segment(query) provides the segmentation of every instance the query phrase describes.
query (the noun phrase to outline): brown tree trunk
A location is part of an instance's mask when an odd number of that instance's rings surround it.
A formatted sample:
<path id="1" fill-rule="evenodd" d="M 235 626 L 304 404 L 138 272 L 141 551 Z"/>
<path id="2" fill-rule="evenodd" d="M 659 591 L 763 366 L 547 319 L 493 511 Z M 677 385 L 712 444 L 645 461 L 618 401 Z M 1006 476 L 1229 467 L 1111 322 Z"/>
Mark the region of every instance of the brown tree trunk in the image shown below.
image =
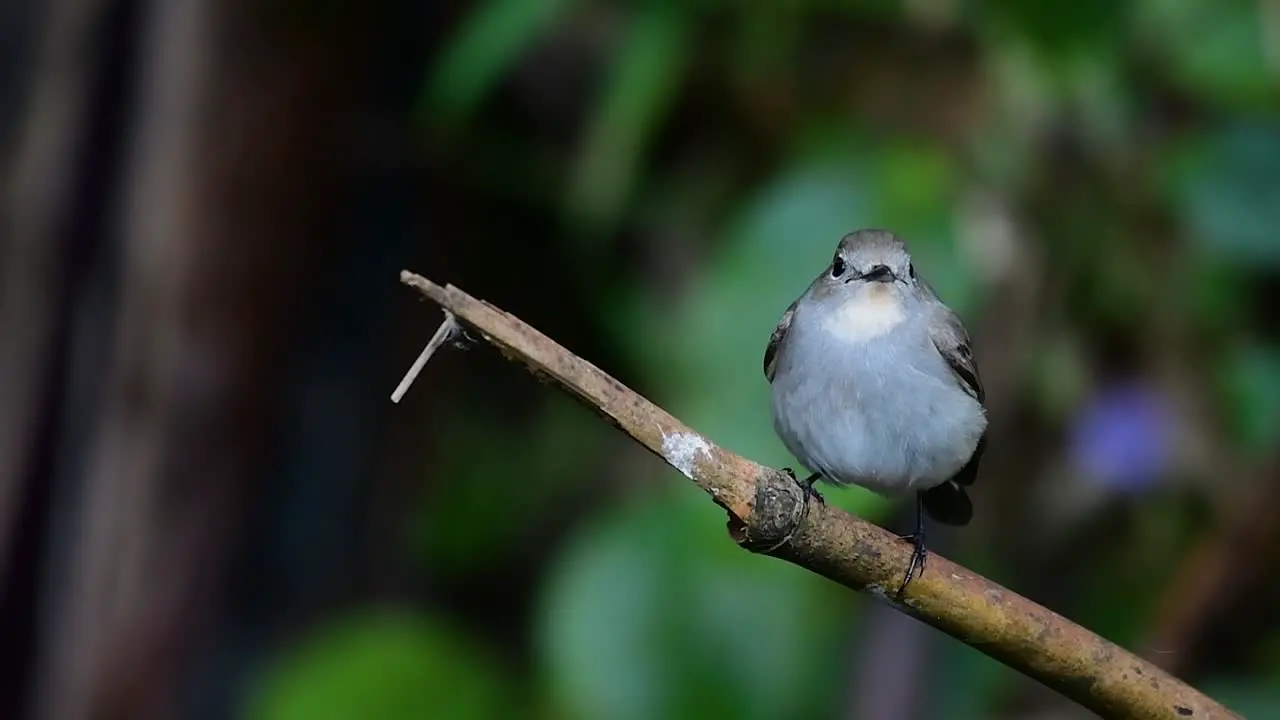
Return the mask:
<path id="1" fill-rule="evenodd" d="M 139 66 L 139 101 L 131 129 L 118 217 L 122 239 L 120 304 L 111 353 L 104 363 L 105 390 L 87 470 L 73 520 L 64 594 L 48 620 L 52 633 L 40 688 L 39 716 L 53 719 L 169 717 L 215 611 L 222 577 L 243 520 L 272 456 L 276 397 L 309 278 L 308 266 L 332 232 L 349 101 L 350 60 L 328 38 L 269 25 L 253 3 L 170 0 L 150 4 Z"/>

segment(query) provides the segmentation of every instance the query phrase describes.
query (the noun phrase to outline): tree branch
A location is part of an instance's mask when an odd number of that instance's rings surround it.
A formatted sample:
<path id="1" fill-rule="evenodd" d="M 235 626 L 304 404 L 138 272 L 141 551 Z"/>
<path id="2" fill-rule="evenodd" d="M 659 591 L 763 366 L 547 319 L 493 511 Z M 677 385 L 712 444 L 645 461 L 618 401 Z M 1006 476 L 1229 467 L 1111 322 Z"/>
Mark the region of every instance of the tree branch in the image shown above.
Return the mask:
<path id="1" fill-rule="evenodd" d="M 470 328 L 512 360 L 572 395 L 697 484 L 728 512 L 730 536 L 744 548 L 794 563 L 855 590 L 866 592 L 898 609 L 966 643 L 1108 718 L 1238 718 L 1224 707 L 1151 664 L 1054 613 L 942 557 L 930 554 L 925 572 L 910 584 L 900 599 L 894 592 L 907 566 L 911 547 L 888 532 L 832 506 L 807 502 L 795 479 L 721 448 L 646 399 L 513 316 L 450 285 L 443 287 L 405 270 L 400 279 L 443 307 L 462 326 Z"/>

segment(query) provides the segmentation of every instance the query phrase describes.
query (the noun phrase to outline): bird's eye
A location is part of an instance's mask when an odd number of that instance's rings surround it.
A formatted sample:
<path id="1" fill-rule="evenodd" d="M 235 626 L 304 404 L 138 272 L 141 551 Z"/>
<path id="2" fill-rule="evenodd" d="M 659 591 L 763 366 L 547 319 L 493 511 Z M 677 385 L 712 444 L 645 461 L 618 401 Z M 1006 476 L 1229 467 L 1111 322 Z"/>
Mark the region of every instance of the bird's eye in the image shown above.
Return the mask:
<path id="1" fill-rule="evenodd" d="M 832 278 L 837 278 L 844 274 L 846 270 L 846 264 L 838 254 L 833 261 L 831 272 Z"/>
<path id="2" fill-rule="evenodd" d="M 916 274 L 914 269 L 914 265 L 911 263 L 909 263 L 908 268 L 908 273 L 910 278 L 914 280 L 916 278 Z"/>

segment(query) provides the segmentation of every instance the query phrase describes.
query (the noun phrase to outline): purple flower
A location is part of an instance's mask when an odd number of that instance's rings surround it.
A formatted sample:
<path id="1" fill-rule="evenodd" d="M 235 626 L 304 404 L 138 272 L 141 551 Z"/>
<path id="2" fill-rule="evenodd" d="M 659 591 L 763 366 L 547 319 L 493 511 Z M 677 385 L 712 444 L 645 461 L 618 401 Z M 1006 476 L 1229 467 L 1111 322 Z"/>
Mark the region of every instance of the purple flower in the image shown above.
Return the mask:
<path id="1" fill-rule="evenodd" d="M 1095 480 L 1113 490 L 1124 492 L 1139 492 L 1149 489 L 1169 466 L 1174 430 L 1173 414 L 1169 405 L 1159 393 L 1139 383 L 1122 383 L 1105 388 L 1094 396 L 1075 419 L 1071 441 L 1071 458 L 1074 464 Z"/>

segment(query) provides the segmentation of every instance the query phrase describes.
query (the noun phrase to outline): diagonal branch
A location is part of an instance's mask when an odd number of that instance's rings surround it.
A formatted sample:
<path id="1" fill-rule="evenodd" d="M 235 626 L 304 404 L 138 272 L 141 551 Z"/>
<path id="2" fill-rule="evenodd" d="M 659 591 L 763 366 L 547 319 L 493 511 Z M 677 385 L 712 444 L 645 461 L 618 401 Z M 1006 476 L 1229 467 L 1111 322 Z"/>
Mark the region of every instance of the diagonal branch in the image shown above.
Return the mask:
<path id="1" fill-rule="evenodd" d="M 504 355 L 572 395 L 697 484 L 728 512 L 730 536 L 746 549 L 786 560 L 858 591 L 866 592 L 1050 687 L 1106 718 L 1238 718 L 1224 707 L 1151 664 L 1066 619 L 940 556 L 930 555 L 925 572 L 910 583 L 901 599 L 893 592 L 909 561 L 910 547 L 885 530 L 830 506 L 808 502 L 794 479 L 721 448 L 646 399 L 513 316 L 450 285 L 443 287 L 405 270 L 400 279 L 443 307 L 456 321 L 499 349 Z"/>

